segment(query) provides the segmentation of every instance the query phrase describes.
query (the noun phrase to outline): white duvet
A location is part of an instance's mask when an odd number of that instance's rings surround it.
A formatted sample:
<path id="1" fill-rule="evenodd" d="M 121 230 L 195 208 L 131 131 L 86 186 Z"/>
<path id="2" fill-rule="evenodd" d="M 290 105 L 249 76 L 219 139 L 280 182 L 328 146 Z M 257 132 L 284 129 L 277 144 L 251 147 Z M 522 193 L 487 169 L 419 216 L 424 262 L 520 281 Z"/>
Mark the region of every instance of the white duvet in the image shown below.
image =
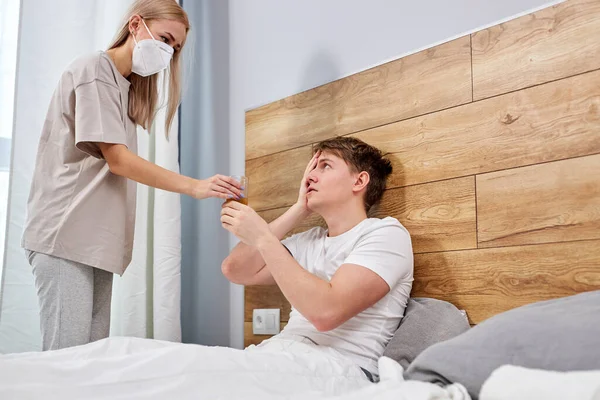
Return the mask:
<path id="1" fill-rule="evenodd" d="M 368 381 L 360 369 L 333 350 L 291 341 L 277 340 L 260 347 L 252 347 L 246 350 L 173 343 L 135 338 L 110 338 L 83 346 L 43 353 L 29 353 L 0 356 L 0 399 L 212 399 L 261 399 L 321 399 L 325 398 L 364 399 L 366 395 L 379 399 L 442 400 L 466 400 L 468 396 L 453 397 L 451 391 L 459 387 L 454 385 L 449 391 L 430 384 L 400 382 L 402 368 L 389 359 L 391 369 L 387 370 L 386 362 L 382 360 L 382 383 L 374 384 Z M 397 392 L 393 397 L 381 397 L 375 393 L 390 392 L 386 388 Z"/>
<path id="2" fill-rule="evenodd" d="M 465 388 L 458 383 L 444 387 L 422 382 L 403 380 L 401 365 L 383 356 L 379 361 L 380 382 L 376 384 L 369 382 L 360 369 L 331 349 L 285 340 L 270 341 L 261 347 L 251 347 L 245 350 L 174 343 L 134 338 L 111 338 L 83 346 L 45 353 L 29 353 L 0 356 L 0 400 L 23 399 L 216 399 L 233 400 L 237 399 L 354 400 L 471 400 Z M 534 370 L 511 366 L 503 366 L 496 370 L 483 385 L 479 400 L 600 400 L 600 371 L 564 373 Z"/>
<path id="3" fill-rule="evenodd" d="M 505 365 L 495 370 L 482 386 L 479 400 L 600 400 L 600 370 L 590 371 L 559 372 L 531 369 L 510 365 Z"/>

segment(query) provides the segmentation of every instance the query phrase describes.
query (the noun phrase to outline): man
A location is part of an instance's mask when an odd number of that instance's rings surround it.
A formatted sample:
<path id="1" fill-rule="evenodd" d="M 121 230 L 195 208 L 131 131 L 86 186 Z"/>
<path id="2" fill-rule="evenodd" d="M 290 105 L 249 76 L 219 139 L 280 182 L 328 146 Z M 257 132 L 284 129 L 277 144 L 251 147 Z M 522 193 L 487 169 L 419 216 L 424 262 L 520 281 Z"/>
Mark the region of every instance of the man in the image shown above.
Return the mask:
<path id="1" fill-rule="evenodd" d="M 411 289 L 413 278 L 413 256 L 409 233 L 396 219 L 388 217 L 383 219 L 367 218 L 367 211 L 381 199 L 385 188 L 385 183 L 392 170 L 391 164 L 379 150 L 357 139 L 346 137 L 337 137 L 319 143 L 305 171 L 300 187 L 298 201 L 279 218 L 268 224 L 251 208 L 237 202 L 227 202 L 222 206 L 221 221 L 223 227 L 237 236 L 241 241 L 222 264 L 222 272 L 232 282 L 245 285 L 277 285 L 292 306 L 289 322 L 283 331 L 271 340 L 285 339 L 300 340 L 333 349 L 362 368 L 371 380 L 378 376 L 377 361 L 402 318 Z M 327 229 L 317 228 L 280 240 L 313 212 L 321 215 L 327 224 Z"/>

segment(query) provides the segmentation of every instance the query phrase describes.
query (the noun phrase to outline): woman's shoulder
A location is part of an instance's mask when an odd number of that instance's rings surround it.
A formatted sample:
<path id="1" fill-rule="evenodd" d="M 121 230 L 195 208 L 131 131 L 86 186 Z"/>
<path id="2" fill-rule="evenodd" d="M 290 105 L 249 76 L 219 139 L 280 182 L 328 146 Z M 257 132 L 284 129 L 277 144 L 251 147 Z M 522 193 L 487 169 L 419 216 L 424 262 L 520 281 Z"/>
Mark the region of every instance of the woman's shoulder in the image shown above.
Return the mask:
<path id="1" fill-rule="evenodd" d="M 72 61 L 65 71 L 65 74 L 69 74 L 73 79 L 73 83 L 75 88 L 83 84 L 90 83 L 97 80 L 112 86 L 118 89 L 118 83 L 116 79 L 112 64 L 106 53 L 102 51 L 97 51 L 92 53 L 86 54 L 79 57 Z"/>

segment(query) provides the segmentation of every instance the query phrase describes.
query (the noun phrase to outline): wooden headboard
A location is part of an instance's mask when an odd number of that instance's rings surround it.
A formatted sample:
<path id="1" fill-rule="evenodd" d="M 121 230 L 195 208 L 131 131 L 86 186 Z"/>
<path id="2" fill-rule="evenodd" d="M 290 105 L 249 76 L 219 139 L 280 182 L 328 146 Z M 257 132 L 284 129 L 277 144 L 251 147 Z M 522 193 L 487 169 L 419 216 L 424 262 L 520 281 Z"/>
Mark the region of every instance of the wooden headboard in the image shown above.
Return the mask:
<path id="1" fill-rule="evenodd" d="M 314 143 L 334 136 L 347 135 L 359 138 L 385 151 L 395 167 L 381 204 L 371 215 L 396 217 L 411 233 L 415 255 L 415 279 L 411 295 L 444 299 L 467 311 L 473 325 L 493 315 L 528 303 L 600 289 L 600 0 L 569 0 L 564 3 L 458 39 L 247 112 L 246 117 L 246 172 L 250 180 L 249 204 L 270 222 L 295 202 L 300 180 Z M 267 337 L 252 335 L 252 309 L 257 308 L 281 308 L 282 327 L 289 317 L 290 305 L 276 287 L 245 287 L 245 344 L 258 343 Z M 324 222 L 314 216 L 295 231 L 301 231 Z"/>

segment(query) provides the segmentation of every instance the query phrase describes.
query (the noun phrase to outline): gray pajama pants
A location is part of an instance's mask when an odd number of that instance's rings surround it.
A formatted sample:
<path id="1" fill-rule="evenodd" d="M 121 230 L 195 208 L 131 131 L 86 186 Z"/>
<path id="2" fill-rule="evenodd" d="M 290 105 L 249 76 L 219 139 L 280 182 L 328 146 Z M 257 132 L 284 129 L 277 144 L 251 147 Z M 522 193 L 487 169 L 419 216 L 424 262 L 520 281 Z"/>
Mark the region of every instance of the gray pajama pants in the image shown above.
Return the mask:
<path id="1" fill-rule="evenodd" d="M 27 251 L 27 256 L 33 271 L 40 309 L 40 321 L 43 344 L 43 350 L 53 350 L 80 345 L 108 337 L 110 324 L 110 315 L 113 275 L 109 272 L 83 264 L 36 252 Z"/>

